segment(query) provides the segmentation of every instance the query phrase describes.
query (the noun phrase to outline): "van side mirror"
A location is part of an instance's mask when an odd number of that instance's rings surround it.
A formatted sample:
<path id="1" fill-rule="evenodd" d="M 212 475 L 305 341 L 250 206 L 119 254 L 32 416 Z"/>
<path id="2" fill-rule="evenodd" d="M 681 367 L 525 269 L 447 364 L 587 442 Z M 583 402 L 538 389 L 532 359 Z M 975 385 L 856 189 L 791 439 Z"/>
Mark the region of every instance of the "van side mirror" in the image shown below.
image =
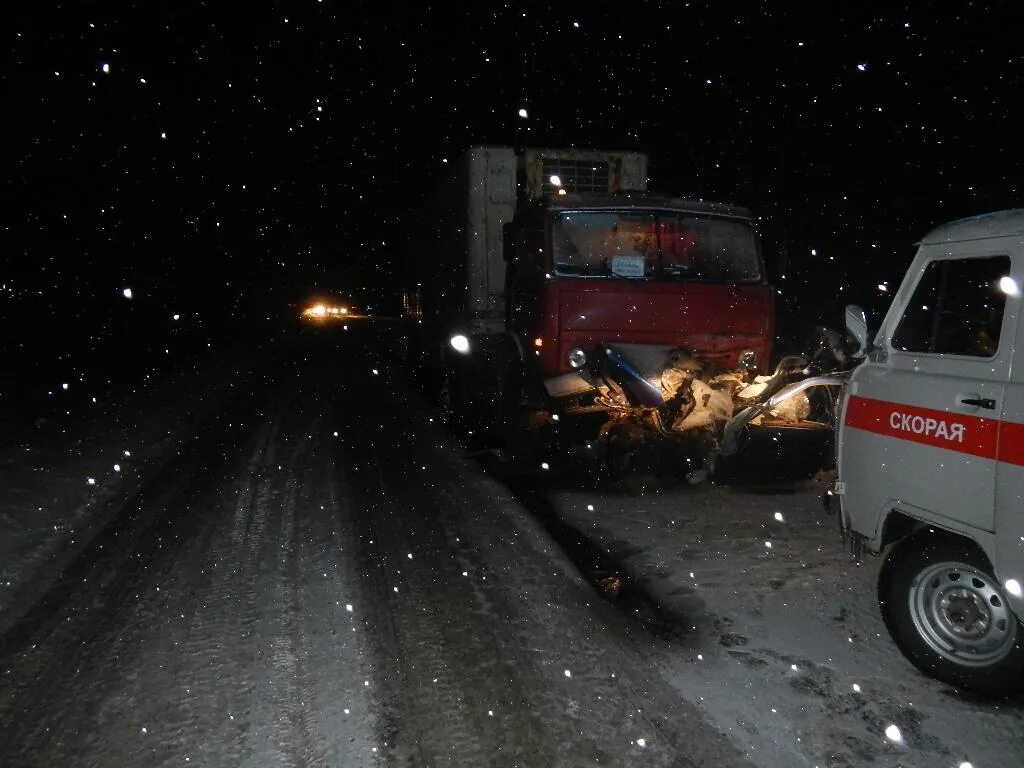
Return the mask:
<path id="1" fill-rule="evenodd" d="M 852 356 L 858 358 L 866 357 L 869 347 L 868 331 L 866 313 L 859 305 L 852 304 L 845 307 L 845 325 L 856 341 L 858 345 Z"/>

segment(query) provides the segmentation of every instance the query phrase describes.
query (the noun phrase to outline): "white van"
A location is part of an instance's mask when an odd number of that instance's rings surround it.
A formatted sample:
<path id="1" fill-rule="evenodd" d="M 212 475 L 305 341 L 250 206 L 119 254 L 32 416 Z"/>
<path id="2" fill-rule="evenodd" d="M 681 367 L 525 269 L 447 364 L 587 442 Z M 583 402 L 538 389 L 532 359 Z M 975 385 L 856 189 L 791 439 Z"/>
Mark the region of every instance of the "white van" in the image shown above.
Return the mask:
<path id="1" fill-rule="evenodd" d="M 879 599 L 885 622 L 903 653 L 925 673 L 958 686 L 993 692 L 1024 688 L 1024 447 L 1024 354 L 1015 362 L 1016 340 L 1024 341 L 1020 293 L 1024 284 L 1024 208 L 958 220 L 933 230 L 924 239 L 879 330 L 870 343 L 863 311 L 854 305 L 847 308 L 847 324 L 867 359 L 852 372 L 843 399 L 837 438 L 837 483 L 841 523 L 855 549 L 888 553 L 879 578 Z"/>

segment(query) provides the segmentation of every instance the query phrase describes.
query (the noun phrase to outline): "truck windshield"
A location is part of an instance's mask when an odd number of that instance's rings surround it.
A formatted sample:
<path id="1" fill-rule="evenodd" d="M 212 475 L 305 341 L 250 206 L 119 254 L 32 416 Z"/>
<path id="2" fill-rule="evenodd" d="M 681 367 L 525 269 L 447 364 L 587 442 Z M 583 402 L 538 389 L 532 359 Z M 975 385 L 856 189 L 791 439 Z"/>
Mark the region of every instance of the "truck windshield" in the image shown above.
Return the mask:
<path id="1" fill-rule="evenodd" d="M 569 277 L 606 278 L 622 277 L 655 280 L 691 280 L 737 282 L 756 282 L 762 278 L 756 236 L 752 227 L 745 222 L 713 217 L 662 211 L 602 211 L 565 211 L 554 216 L 552 230 L 553 267 L 557 275 Z"/>

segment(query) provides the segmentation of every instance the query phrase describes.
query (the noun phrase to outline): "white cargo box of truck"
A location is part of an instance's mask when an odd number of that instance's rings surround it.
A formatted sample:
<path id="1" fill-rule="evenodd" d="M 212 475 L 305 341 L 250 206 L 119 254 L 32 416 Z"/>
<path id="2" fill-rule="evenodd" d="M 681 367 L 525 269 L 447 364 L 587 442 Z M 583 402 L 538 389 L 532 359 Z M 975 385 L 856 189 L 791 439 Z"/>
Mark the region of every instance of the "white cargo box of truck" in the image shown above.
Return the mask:
<path id="1" fill-rule="evenodd" d="M 451 174 L 440 183 L 435 201 L 440 248 L 435 302 L 428 299 L 427 307 L 446 319 L 448 328 L 456 324 L 473 333 L 496 333 L 504 330 L 506 265 L 503 249 L 503 226 L 513 220 L 519 202 L 566 192 L 617 192 L 625 190 L 647 190 L 647 156 L 641 153 L 563 149 L 516 149 L 500 146 L 471 147 L 455 164 Z"/>

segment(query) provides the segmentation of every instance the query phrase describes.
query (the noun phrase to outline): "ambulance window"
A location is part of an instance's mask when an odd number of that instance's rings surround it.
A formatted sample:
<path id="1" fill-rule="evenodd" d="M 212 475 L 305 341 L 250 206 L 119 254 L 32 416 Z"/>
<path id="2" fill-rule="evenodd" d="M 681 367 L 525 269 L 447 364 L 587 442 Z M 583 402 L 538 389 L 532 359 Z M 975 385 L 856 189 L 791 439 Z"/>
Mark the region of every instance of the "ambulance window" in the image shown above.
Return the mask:
<path id="1" fill-rule="evenodd" d="M 1010 272 L 1010 259 L 1005 256 L 933 261 L 926 268 L 893 336 L 892 348 L 913 352 L 960 355 L 987 358 L 993 357 L 997 352 L 1006 294 L 1000 289 L 1000 280 Z"/>

